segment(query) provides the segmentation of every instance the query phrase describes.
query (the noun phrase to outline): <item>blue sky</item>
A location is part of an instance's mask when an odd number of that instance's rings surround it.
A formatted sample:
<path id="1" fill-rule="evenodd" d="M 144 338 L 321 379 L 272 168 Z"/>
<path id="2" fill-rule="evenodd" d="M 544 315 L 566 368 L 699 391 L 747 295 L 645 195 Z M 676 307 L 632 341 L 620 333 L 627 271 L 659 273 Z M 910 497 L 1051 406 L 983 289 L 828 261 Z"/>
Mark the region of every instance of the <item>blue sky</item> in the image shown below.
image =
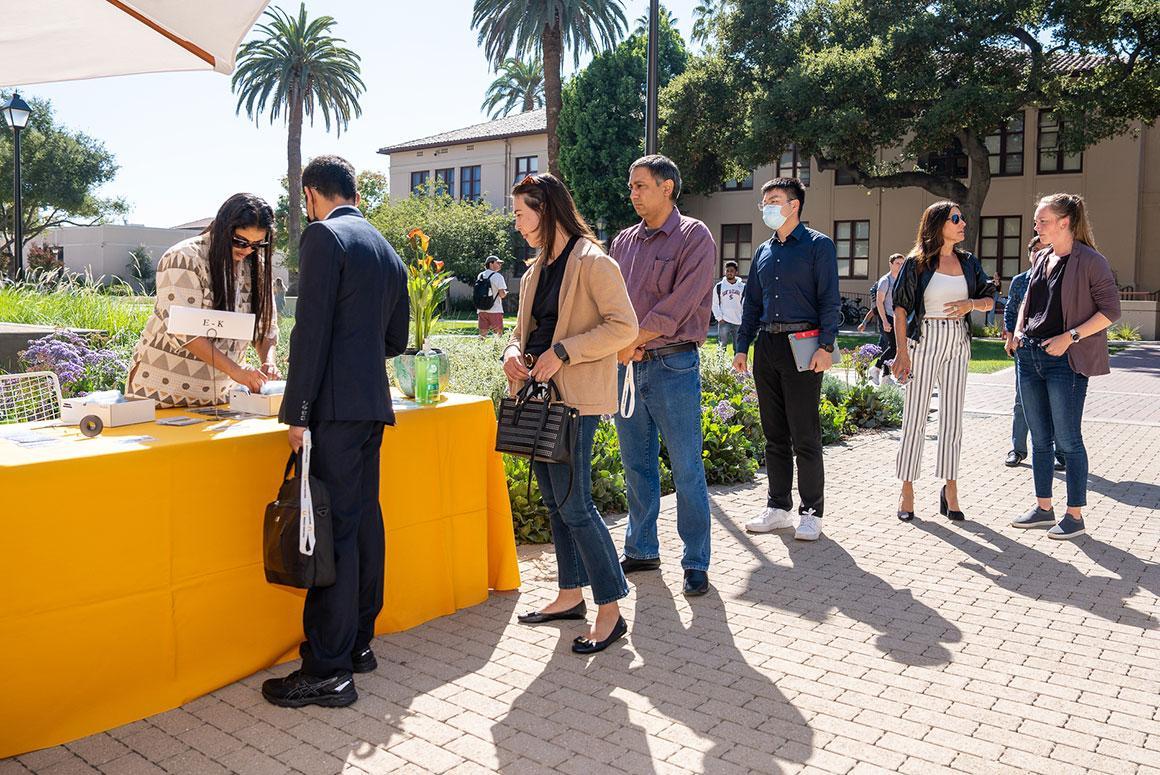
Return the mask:
<path id="1" fill-rule="evenodd" d="M 51 99 L 59 121 L 103 141 L 121 166 L 116 178 L 101 191 L 130 201 L 129 222 L 153 226 L 168 226 L 212 215 L 225 198 L 238 191 L 252 191 L 275 202 L 278 181 L 286 169 L 286 131 L 283 123 L 257 125 L 235 112 L 236 99 L 230 90 L 228 77 L 211 73 L 170 73 L 29 86 L 21 94 Z M 330 14 L 338 21 L 334 33 L 362 57 L 362 76 L 367 88 L 361 101 L 363 112 L 340 137 L 306 126 L 303 137 L 303 158 L 326 152 L 339 152 L 358 167 L 387 171 L 387 158 L 375 152 L 390 143 L 470 125 L 486 119 L 478 108 L 492 75 L 470 27 L 472 0 L 385 0 L 306 0 L 310 15 Z M 667 0 L 687 40 L 691 30 L 695 0 Z M 624 0 L 630 31 L 648 6 L 647 0 Z M 281 0 L 286 9 L 297 9 L 297 2 Z"/>

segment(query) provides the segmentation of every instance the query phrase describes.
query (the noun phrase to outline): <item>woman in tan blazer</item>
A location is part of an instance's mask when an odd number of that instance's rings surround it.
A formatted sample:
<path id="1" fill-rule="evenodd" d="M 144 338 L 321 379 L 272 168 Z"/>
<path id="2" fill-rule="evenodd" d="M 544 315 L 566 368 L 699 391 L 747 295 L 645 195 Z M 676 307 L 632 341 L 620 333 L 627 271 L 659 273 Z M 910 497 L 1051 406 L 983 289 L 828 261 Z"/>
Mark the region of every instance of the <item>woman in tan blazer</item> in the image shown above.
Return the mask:
<path id="1" fill-rule="evenodd" d="M 591 496 L 591 459 L 595 432 L 601 415 L 613 414 L 617 409 L 616 353 L 633 342 L 637 334 L 637 320 L 617 264 L 609 258 L 577 210 L 569 192 L 555 176 L 544 174 L 528 176 L 512 189 L 516 228 L 538 253 L 522 279 L 516 325 L 504 354 L 504 370 L 514 393 L 529 379 L 555 382 L 564 403 L 577 409 L 581 416 L 571 465 L 534 462 L 532 468 L 549 512 L 557 560 L 560 591 L 556 600 L 541 610 L 519 616 L 520 623 L 535 624 L 562 619 L 584 620 L 587 613 L 581 589 L 590 585 L 599 613 L 586 636 L 576 638 L 571 650 L 583 654 L 599 652 L 626 635 L 628 629 L 617 604 L 628 592 L 617 550 Z"/>

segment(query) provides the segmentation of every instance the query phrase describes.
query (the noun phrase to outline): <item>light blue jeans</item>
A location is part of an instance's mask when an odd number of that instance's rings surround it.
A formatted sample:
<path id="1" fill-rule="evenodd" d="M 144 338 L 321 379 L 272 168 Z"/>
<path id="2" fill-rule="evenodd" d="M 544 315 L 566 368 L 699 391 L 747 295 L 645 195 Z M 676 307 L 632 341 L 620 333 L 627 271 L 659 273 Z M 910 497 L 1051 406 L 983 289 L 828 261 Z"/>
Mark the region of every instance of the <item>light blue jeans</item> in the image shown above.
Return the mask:
<path id="1" fill-rule="evenodd" d="M 649 559 L 659 557 L 658 521 L 660 502 L 660 445 L 662 438 L 667 449 L 677 495 L 677 530 L 684 544 L 683 569 L 708 570 L 710 558 L 710 512 L 702 453 L 701 410 L 701 386 L 698 350 L 690 350 L 635 363 L 636 407 L 632 418 L 615 417 L 627 487 L 629 514 L 624 553 L 628 558 Z M 625 368 L 618 366 L 619 384 L 623 390 Z"/>

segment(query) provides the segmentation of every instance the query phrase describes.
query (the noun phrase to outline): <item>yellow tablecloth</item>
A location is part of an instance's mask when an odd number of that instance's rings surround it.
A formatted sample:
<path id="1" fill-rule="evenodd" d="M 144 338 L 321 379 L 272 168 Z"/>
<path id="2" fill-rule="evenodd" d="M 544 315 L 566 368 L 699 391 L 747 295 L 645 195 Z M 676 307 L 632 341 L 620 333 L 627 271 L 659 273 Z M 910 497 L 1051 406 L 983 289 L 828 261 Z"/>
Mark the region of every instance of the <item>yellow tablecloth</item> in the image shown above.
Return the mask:
<path id="1" fill-rule="evenodd" d="M 96 439 L 83 439 L 75 427 L 40 430 L 63 441 L 33 449 L 0 438 L 0 656 L 5 685 L 0 704 L 0 758 L 54 745 L 170 709 L 297 654 L 304 592 L 266 584 L 261 559 L 261 525 L 265 504 L 274 498 L 288 453 L 285 430 L 275 419 L 249 419 L 176 427 L 145 424 L 109 429 Z M 519 575 L 502 459 L 494 451 L 495 416 L 488 399 L 452 395 L 434 409 L 396 400 L 397 424 L 383 433 L 381 494 L 386 536 L 385 606 L 376 626 L 379 633 L 399 631 L 485 600 L 490 589 L 518 589 Z M 145 434 L 154 440 L 124 441 Z M 187 414 L 168 410 L 158 417 Z"/>

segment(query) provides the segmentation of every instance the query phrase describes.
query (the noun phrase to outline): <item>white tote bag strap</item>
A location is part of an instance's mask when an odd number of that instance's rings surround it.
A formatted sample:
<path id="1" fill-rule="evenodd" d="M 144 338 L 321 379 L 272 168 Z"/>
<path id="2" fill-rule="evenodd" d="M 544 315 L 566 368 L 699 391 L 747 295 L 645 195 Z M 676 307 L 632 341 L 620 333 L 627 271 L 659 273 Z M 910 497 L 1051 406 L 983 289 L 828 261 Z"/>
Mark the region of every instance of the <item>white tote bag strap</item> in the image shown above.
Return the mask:
<path id="1" fill-rule="evenodd" d="M 300 483 L 301 481 L 299 548 L 301 555 L 313 556 L 316 541 L 314 515 L 311 492 L 309 482 L 311 442 L 311 433 L 308 428 L 304 433 L 302 446 L 300 452 Z"/>
<path id="2" fill-rule="evenodd" d="M 620 416 L 625 419 L 631 418 L 635 411 L 636 395 L 634 376 L 634 362 L 630 361 L 625 368 L 625 374 L 619 409 Z"/>

